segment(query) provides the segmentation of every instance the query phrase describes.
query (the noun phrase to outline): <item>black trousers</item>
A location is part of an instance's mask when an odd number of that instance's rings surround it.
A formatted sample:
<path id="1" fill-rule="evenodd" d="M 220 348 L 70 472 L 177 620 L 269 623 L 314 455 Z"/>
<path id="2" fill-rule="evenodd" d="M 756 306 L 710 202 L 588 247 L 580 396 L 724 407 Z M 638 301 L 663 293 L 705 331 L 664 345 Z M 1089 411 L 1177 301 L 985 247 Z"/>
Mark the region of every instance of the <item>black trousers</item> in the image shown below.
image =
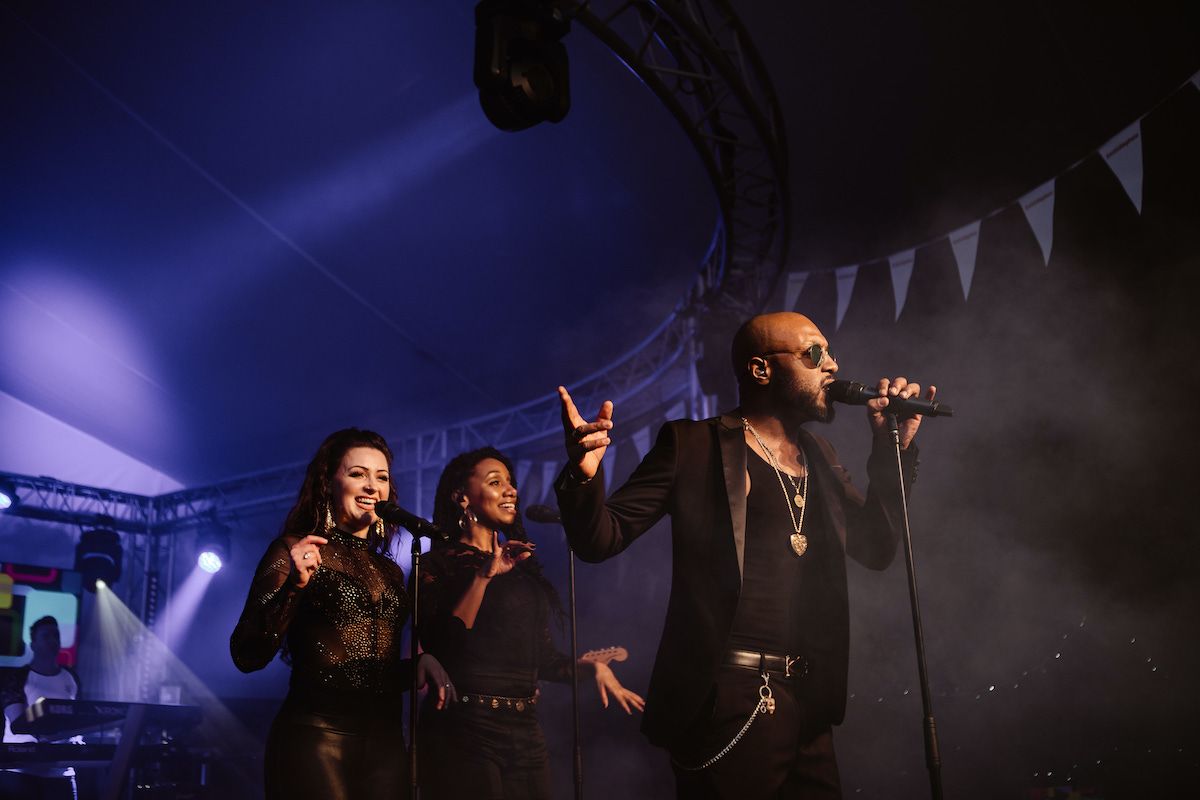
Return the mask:
<path id="1" fill-rule="evenodd" d="M 420 718 L 418 746 L 419 772 L 418 776 L 423 800 L 549 800 L 551 793 L 549 758 L 542 730 L 533 708 L 522 711 L 457 704 L 439 712 L 426 702 Z"/>
<path id="2" fill-rule="evenodd" d="M 720 752 L 740 731 L 758 703 L 763 680 L 756 670 L 728 666 L 722 667 L 703 715 L 688 728 L 695 734 L 671 752 L 678 800 L 839 800 L 842 796 L 840 778 L 834 753 L 831 728 L 827 723 L 807 718 L 794 693 L 791 680 L 772 674 L 770 684 L 777 708 L 773 714 L 760 713 L 738 743 L 713 765 L 701 770 L 692 769 Z"/>
<path id="3" fill-rule="evenodd" d="M 53 777 L 30 774 L 7 770 L 0 770 L 0 800 L 76 800 L 77 796 L 75 777 Z"/>
<path id="4" fill-rule="evenodd" d="M 265 760 L 265 795 L 268 800 L 393 800 L 406 797 L 409 790 L 408 762 L 402 729 L 402 714 L 341 715 L 319 714 L 285 705 L 273 722 L 267 741 Z"/>

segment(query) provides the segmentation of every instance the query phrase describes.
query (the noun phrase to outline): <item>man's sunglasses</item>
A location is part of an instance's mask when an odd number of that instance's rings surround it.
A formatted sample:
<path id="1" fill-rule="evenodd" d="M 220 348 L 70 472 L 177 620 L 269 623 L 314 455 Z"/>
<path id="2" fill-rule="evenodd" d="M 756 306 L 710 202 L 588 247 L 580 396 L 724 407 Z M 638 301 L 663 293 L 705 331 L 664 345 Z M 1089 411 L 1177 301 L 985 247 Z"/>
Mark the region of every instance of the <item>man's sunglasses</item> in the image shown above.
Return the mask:
<path id="1" fill-rule="evenodd" d="M 815 368 L 820 368 L 827 357 L 836 362 L 836 358 L 829 349 L 820 344 L 812 344 L 806 348 L 795 351 L 776 351 L 763 354 L 765 356 L 785 354 L 789 354 L 808 358 Z"/>

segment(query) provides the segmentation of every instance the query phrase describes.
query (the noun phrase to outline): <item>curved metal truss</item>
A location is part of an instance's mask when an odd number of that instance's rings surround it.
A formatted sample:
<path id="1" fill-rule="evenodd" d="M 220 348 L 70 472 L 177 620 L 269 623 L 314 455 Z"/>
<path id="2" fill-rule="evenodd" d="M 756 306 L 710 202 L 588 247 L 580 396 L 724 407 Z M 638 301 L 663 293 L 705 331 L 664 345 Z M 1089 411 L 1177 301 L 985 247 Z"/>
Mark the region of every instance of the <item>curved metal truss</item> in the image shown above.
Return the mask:
<path id="1" fill-rule="evenodd" d="M 546 441 L 558 442 L 562 432 L 557 397 L 542 397 L 499 412 L 477 417 L 436 431 L 391 439 L 395 458 L 392 469 L 398 487 L 405 487 L 409 504 L 420 514 L 429 472 L 438 473 L 454 453 L 491 444 L 513 455 L 546 448 Z M 592 408 L 608 398 L 623 406 L 623 412 L 631 416 L 644 412 L 671 397 L 686 396 L 687 413 L 700 413 L 698 386 L 691 366 L 695 359 L 691 319 L 675 312 L 636 348 L 608 368 L 581 380 L 572 394 L 582 408 Z M 295 463 L 206 487 L 185 490 L 153 498 L 155 509 L 154 530 L 160 532 L 216 521 L 222 521 L 281 506 L 294 500 L 306 465 Z"/>
<path id="2" fill-rule="evenodd" d="M 762 309 L 782 271 L 788 243 L 789 211 L 786 143 L 783 118 L 769 75 L 728 0 L 570 0 L 561 3 L 565 11 L 602 41 L 656 94 L 686 132 L 711 178 L 718 197 L 723 233 L 721 246 L 711 252 L 701 273 L 703 306 L 745 318 Z"/>
<path id="3" fill-rule="evenodd" d="M 715 317 L 743 318 L 762 309 L 783 269 L 788 239 L 787 157 L 782 114 L 764 66 L 727 0 L 554 0 L 569 16 L 600 39 L 654 92 L 681 125 L 699 155 L 716 191 L 720 213 L 710 248 L 703 259 L 695 290 L 643 342 L 608 367 L 573 383 L 571 392 L 581 408 L 592 408 L 609 398 L 621 405 L 624 420 L 683 402 L 684 413 L 696 418 L 713 412 L 697 381 L 695 365 L 700 354 L 699 333 Z M 26 490 L 18 515 L 84 525 L 101 516 L 113 519 L 118 530 L 162 535 L 283 507 L 294 499 L 306 465 L 297 463 L 211 485 L 150 498 L 26 477 L 8 475 Z M 451 454 L 490 443 L 520 458 L 562 447 L 557 398 L 540 398 L 433 432 L 394 438 L 396 485 L 407 484 L 412 508 L 421 514 L 428 474 L 439 470 Z"/>

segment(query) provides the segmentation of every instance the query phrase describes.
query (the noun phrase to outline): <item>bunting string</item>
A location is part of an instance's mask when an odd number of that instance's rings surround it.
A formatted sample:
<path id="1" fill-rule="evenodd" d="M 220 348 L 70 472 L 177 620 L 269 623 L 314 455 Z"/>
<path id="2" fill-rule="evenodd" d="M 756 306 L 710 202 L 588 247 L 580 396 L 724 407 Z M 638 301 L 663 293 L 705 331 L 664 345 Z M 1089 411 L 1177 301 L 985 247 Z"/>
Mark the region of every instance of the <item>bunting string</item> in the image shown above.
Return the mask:
<path id="1" fill-rule="evenodd" d="M 917 251 L 947 241 L 952 249 L 965 299 L 968 299 L 975 268 L 981 223 L 1017 205 L 1021 208 L 1040 249 L 1045 264 L 1049 265 L 1053 242 L 1056 181 L 1064 175 L 1076 169 L 1088 158 L 1098 155 L 1111 171 L 1138 213 L 1143 213 L 1143 153 L 1141 129 L 1143 120 L 1182 91 L 1200 91 L 1200 72 L 1197 72 L 1136 120 L 1100 146 L 1075 162 L 1058 175 L 1013 201 L 1008 202 L 966 225 L 887 256 L 892 286 L 896 321 L 903 311 Z M 868 259 L 859 263 L 831 268 L 821 267 L 788 272 L 784 285 L 783 310 L 794 310 L 809 276 L 819 273 L 833 273 L 836 281 L 836 328 L 840 328 L 849 306 L 860 267 L 879 259 Z"/>

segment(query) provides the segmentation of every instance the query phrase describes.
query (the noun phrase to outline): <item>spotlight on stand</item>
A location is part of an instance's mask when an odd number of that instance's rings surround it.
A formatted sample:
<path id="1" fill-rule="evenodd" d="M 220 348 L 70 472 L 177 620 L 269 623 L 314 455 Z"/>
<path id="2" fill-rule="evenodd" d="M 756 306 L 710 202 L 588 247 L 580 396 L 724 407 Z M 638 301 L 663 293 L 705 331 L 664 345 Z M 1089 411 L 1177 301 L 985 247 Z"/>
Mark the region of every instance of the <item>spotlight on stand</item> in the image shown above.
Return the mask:
<path id="1" fill-rule="evenodd" d="M 19 503 L 19 499 L 16 493 L 15 485 L 10 481 L 6 479 L 0 479 L 0 511 L 5 511 L 15 506 Z"/>
<path id="2" fill-rule="evenodd" d="M 196 543 L 197 565 L 207 573 L 214 574 L 219 571 L 229 559 L 231 544 L 229 531 L 224 525 L 204 530 L 198 534 Z"/>
<path id="3" fill-rule="evenodd" d="M 570 106 L 567 51 L 559 40 L 569 31 L 570 23 L 552 0 L 482 0 L 475 8 L 476 26 L 474 81 L 479 90 L 480 102 L 485 115 L 499 129 L 512 132 L 526 129 L 544 121 L 559 122 L 566 116 Z"/>
<path id="4" fill-rule="evenodd" d="M 119 533 L 106 527 L 99 527 L 82 532 L 76 548 L 75 570 L 82 574 L 85 588 L 90 591 L 95 592 L 98 583 L 106 586 L 115 583 L 121 577 L 122 557 L 122 548 Z"/>

